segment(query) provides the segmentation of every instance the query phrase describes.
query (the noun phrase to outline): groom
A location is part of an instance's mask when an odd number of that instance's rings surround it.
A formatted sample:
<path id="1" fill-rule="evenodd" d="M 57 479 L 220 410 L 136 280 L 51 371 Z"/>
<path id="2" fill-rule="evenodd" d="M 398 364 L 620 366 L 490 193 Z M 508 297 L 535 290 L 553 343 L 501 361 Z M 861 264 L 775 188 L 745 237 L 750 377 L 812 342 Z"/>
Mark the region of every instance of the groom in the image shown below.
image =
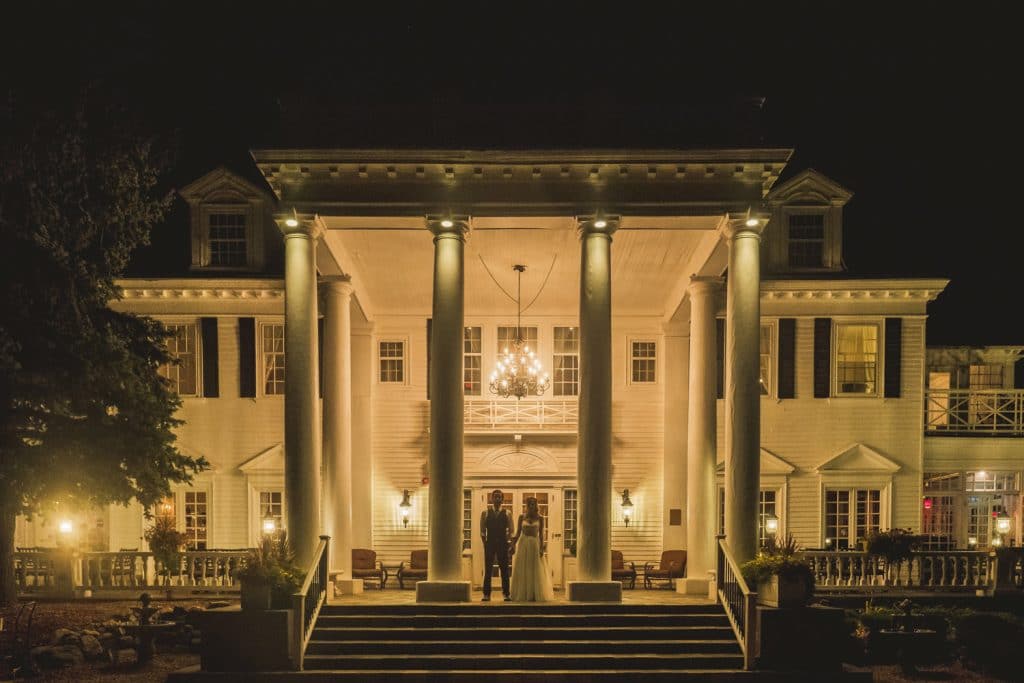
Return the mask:
<path id="1" fill-rule="evenodd" d="M 480 522 L 480 532 L 485 551 L 484 556 L 485 569 L 482 601 L 490 601 L 492 571 L 494 563 L 498 564 L 501 576 L 502 590 L 505 601 L 511 600 L 509 577 L 509 541 L 513 533 L 513 525 L 510 514 L 502 508 L 503 494 L 502 490 L 494 490 L 491 494 L 491 506 L 482 514 Z"/>

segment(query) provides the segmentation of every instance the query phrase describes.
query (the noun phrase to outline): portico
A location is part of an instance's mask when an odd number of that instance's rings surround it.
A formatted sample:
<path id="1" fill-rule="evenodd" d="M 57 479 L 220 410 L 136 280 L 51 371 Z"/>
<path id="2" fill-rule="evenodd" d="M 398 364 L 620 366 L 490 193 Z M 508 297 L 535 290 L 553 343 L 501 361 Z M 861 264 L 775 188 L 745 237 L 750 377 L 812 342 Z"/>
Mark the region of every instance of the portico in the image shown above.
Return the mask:
<path id="1" fill-rule="evenodd" d="M 714 485 L 714 367 L 714 342 L 706 337 L 717 316 L 726 313 L 728 382 L 726 442 L 730 447 L 726 506 L 731 538 L 756 538 L 756 511 L 740 500 L 757 481 L 758 251 L 754 225 L 738 227 L 730 216 L 756 208 L 789 151 L 660 152 L 649 160 L 610 153 L 420 153 L 387 161 L 376 152 L 320 150 L 316 159 L 303 159 L 305 152 L 284 150 L 253 153 L 284 208 L 306 227 L 302 265 L 314 249 L 326 303 L 323 342 L 323 420 L 309 394 L 318 383 L 316 308 L 287 309 L 288 347 L 301 349 L 314 372 L 304 372 L 298 359 L 299 376 L 285 386 L 285 413 L 293 416 L 285 442 L 286 488 L 290 500 L 312 500 L 305 492 L 323 490 L 321 509 L 300 505 L 289 509 L 289 529 L 298 547 L 322 532 L 335 534 L 333 567 L 345 571 L 355 529 L 351 499 L 361 484 L 373 489 L 373 545 L 424 542 L 429 551 L 428 580 L 417 587 L 419 600 L 468 600 L 470 583 L 464 563 L 464 468 L 501 443 L 547 449 L 556 480 L 570 483 L 576 502 L 575 581 L 566 576 L 569 600 L 620 600 L 620 584 L 610 581 L 610 550 L 633 544 L 656 548 L 676 524 L 660 502 L 687 493 L 686 544 L 703 579 L 714 563 L 707 533 L 717 516 L 714 495 L 693 496 L 695 482 Z M 535 403 L 575 401 L 578 418 L 568 429 L 547 430 L 537 423 L 467 431 L 469 403 L 476 403 L 467 357 L 489 374 L 495 332 L 515 312 L 506 295 L 511 262 L 530 264 L 524 284 L 527 322 L 537 330 L 546 366 L 568 362 L 552 336 L 578 325 L 578 347 L 573 350 L 576 383 Z M 660 477 L 628 464 L 649 457 L 643 443 L 666 437 L 664 422 L 643 428 L 642 402 L 616 407 L 619 391 L 641 396 L 687 379 L 668 375 L 661 330 L 674 324 L 690 330 L 689 382 L 684 403 L 650 395 L 667 421 L 694 422 L 694 406 L 704 405 L 682 448 L 664 448 Z M 368 426 L 352 415 L 352 394 L 388 395 L 390 417 L 373 411 L 373 482 L 358 474 L 352 436 Z M 377 352 L 360 359 L 372 365 L 368 388 L 350 384 L 356 361 L 349 347 L 353 325 L 368 327 Z M 286 261 L 286 297 L 316 289 L 316 270 Z M 387 524 L 393 497 L 412 489 L 412 532 Z M 724 300 L 695 295 L 689 279 L 718 277 L 729 264 Z M 638 509 L 632 528 L 623 524 L 617 501 L 622 488 L 630 488 Z M 397 381 L 382 378 L 381 342 L 396 352 Z M 470 353 L 464 336 L 469 329 L 482 330 L 480 349 Z M 568 524 L 557 532 L 559 552 L 570 553 Z M 315 448 L 306 444 L 323 440 L 323 478 Z M 638 349 L 652 349 L 650 378 Z M 294 239 L 282 214 L 279 221 L 289 246 Z M 427 342 L 420 349 L 424 317 L 429 321 Z M 426 388 L 427 404 L 414 389 Z M 345 320 L 350 308 L 360 320 Z M 423 418 L 418 434 L 410 425 Z"/>

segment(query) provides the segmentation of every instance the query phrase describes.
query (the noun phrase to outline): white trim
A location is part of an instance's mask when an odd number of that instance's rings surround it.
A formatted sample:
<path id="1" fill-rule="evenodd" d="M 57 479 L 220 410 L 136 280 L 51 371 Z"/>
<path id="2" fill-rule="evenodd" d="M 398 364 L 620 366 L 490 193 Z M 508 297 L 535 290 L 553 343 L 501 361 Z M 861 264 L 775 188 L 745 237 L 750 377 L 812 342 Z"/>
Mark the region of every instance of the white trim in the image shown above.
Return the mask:
<path id="1" fill-rule="evenodd" d="M 626 354 L 626 386 L 640 386 L 647 387 L 658 386 L 661 384 L 662 362 L 660 346 L 660 342 L 657 337 L 637 335 L 627 335 Z M 654 345 L 654 381 L 635 381 L 633 375 L 633 361 L 637 359 L 646 359 L 646 357 L 639 358 L 634 356 L 634 343 L 650 343 Z"/>
<path id="2" fill-rule="evenodd" d="M 855 528 L 856 505 L 855 490 L 879 490 L 880 511 L 879 516 L 879 530 L 891 529 L 892 511 L 892 476 L 856 474 L 848 473 L 824 473 L 819 476 L 819 525 L 818 548 L 824 548 L 826 517 L 824 506 L 826 489 L 850 491 L 851 495 L 849 502 L 849 520 L 854 520 L 853 524 Z M 851 538 L 847 542 L 853 544 L 848 549 L 856 549 L 857 538 Z"/>
<path id="3" fill-rule="evenodd" d="M 376 337 L 374 344 L 374 384 L 381 386 L 388 387 L 409 386 L 411 374 L 410 361 L 409 335 L 387 335 Z M 403 375 L 401 381 L 382 381 L 380 373 L 381 368 L 380 363 L 382 359 L 380 355 L 380 348 L 383 343 L 401 343 L 403 351 L 402 359 L 402 367 Z"/>

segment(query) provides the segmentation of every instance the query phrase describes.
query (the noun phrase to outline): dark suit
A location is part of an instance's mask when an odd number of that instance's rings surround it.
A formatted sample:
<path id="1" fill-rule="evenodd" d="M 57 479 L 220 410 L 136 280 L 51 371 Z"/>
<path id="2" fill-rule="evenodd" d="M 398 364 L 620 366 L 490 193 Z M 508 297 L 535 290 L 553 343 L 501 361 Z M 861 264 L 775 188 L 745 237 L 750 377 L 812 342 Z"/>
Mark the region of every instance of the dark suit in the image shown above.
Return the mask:
<path id="1" fill-rule="evenodd" d="M 484 526 L 485 542 L 484 546 L 485 554 L 484 558 L 485 568 L 484 581 L 482 589 L 484 596 L 489 596 L 491 592 L 491 581 L 494 563 L 498 564 L 501 577 L 503 595 L 508 597 L 510 589 L 509 574 L 508 531 L 509 523 L 508 512 L 503 509 L 496 512 L 493 507 L 489 507 L 485 517 Z"/>

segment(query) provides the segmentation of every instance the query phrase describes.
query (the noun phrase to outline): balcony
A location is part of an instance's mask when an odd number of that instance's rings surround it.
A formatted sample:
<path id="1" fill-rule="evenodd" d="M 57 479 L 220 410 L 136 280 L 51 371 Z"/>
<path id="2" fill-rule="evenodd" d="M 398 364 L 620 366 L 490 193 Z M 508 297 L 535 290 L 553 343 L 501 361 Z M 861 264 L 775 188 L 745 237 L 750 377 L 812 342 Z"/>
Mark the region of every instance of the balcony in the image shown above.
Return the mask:
<path id="1" fill-rule="evenodd" d="M 508 400 L 466 399 L 464 403 L 464 422 L 466 433 L 474 434 L 530 433 L 553 434 L 576 434 L 578 418 L 578 401 L 574 398 L 566 400 Z"/>
<path id="2" fill-rule="evenodd" d="M 1012 389 L 978 390 L 930 389 L 925 392 L 925 407 L 924 422 L 926 435 L 959 435 L 1024 437 L 1024 390 Z"/>

